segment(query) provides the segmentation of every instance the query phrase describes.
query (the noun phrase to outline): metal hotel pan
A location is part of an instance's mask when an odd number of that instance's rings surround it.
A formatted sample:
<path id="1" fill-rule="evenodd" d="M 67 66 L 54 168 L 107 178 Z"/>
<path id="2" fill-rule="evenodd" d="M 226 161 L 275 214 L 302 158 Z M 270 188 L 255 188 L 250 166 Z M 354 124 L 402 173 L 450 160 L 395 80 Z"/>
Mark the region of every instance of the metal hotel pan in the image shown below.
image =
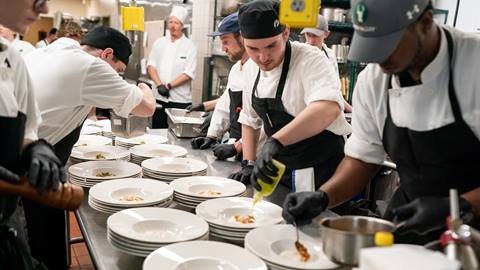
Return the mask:
<path id="1" fill-rule="evenodd" d="M 201 125 L 204 120 L 203 114 L 204 116 L 205 112 L 201 112 L 195 111 L 189 112 L 186 110 L 173 108 L 169 108 L 165 110 L 168 117 L 168 127 L 177 137 L 182 138 L 191 138 L 199 136 L 201 132 Z"/>
<path id="2" fill-rule="evenodd" d="M 359 216 L 342 216 L 340 217 L 326 218 L 321 221 L 321 233 L 324 253 L 333 261 L 342 265 L 357 266 L 359 261 L 359 252 L 361 248 L 370 247 L 375 246 L 374 238 L 376 233 L 382 231 L 393 232 L 395 227 L 394 223 L 384 220 L 375 218 Z"/>

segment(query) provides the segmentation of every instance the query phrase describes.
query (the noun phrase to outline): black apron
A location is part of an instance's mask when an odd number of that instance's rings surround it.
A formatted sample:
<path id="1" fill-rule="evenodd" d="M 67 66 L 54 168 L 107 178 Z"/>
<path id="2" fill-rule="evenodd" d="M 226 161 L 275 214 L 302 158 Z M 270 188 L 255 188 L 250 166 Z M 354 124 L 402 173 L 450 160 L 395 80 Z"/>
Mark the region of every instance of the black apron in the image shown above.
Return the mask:
<path id="1" fill-rule="evenodd" d="M 241 138 L 241 125 L 238 121 L 239 116 L 242 109 L 242 92 L 244 91 L 231 91 L 231 89 L 229 89 L 230 104 L 229 108 L 230 126 L 229 128 L 230 138 L 234 138 L 238 140 Z"/>
<path id="2" fill-rule="evenodd" d="M 329 179 L 344 156 L 344 140 L 342 136 L 339 136 L 327 130 L 297 143 L 284 147 L 276 158 L 281 162 L 284 163 L 289 170 L 313 167 L 315 172 L 315 189 L 318 189 L 325 181 Z M 267 136 L 270 137 L 294 119 L 295 117 L 286 112 L 281 99 L 283 94 L 284 88 L 288 73 L 291 55 L 291 47 L 290 42 L 287 42 L 284 62 L 281 75 L 277 89 L 275 98 L 257 98 L 255 95 L 260 77 L 260 69 L 257 75 L 255 83 L 252 92 L 252 107 L 263 121 L 264 130 Z M 283 184 L 290 185 L 289 181 L 282 181 Z"/>
<path id="3" fill-rule="evenodd" d="M 389 98 L 387 93 L 387 115 L 383 135 L 383 144 L 386 151 L 396 164 L 400 178 L 400 186 L 392 198 L 384 218 L 393 219 L 391 209 L 405 204 L 417 198 L 426 196 L 445 197 L 449 195 L 449 189 L 454 188 L 461 194 L 480 187 L 480 173 L 477 167 L 480 163 L 480 142 L 462 117 L 461 109 L 458 102 L 453 81 L 453 69 L 452 65 L 453 55 L 453 42 L 451 34 L 444 29 L 447 38 L 450 63 L 449 83 L 448 90 L 450 102 L 455 122 L 437 129 L 421 132 L 398 127 L 393 122 L 391 116 Z M 395 241 L 423 244 L 432 240 L 438 240 L 441 230 L 424 236 L 407 235 Z M 387 90 L 391 88 L 391 78 L 389 77 Z"/>
<path id="4" fill-rule="evenodd" d="M 67 219 L 67 211 L 50 207 L 44 206 L 29 200 L 24 200 L 25 215 L 27 222 L 30 248 L 33 256 L 41 261 L 50 269 L 68 269 L 68 245 L 69 237 L 66 233 Z M 78 140 L 81 132 L 83 121 L 82 124 L 76 128 L 60 141 L 54 145 L 55 152 L 64 166 L 66 164 L 70 155 L 74 145 Z"/>

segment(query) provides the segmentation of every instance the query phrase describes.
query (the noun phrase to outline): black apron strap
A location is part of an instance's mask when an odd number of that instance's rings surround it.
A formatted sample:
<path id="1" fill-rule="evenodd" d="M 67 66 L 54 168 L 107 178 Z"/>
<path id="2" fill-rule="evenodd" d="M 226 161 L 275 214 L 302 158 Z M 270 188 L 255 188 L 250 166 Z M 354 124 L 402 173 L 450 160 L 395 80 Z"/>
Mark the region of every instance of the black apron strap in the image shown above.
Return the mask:
<path id="1" fill-rule="evenodd" d="M 453 52 L 454 46 L 453 39 L 450 32 L 444 28 L 444 32 L 446 36 L 448 46 L 448 50 L 450 62 L 449 77 L 449 88 L 448 90 L 450 102 L 452 110 L 454 117 L 457 122 L 464 122 L 458 100 L 455 91 L 454 83 L 453 70 Z"/>

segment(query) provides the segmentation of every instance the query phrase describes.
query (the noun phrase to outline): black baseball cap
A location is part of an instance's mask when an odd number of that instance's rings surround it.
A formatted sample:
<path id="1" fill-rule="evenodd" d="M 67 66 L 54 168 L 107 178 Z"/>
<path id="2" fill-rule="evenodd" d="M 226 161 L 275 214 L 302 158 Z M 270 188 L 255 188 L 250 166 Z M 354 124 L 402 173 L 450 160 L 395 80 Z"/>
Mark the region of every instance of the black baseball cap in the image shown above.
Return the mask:
<path id="1" fill-rule="evenodd" d="M 241 34 L 244 38 L 251 39 L 259 39 L 272 37 L 280 34 L 285 30 L 285 26 L 280 24 L 279 17 L 279 8 L 280 4 L 279 1 L 273 0 L 255 0 L 242 5 L 239 10 L 239 21 Z"/>
<path id="2" fill-rule="evenodd" d="M 103 50 L 107 48 L 112 48 L 114 56 L 121 61 L 127 66 L 129 62 L 129 58 L 132 53 L 132 48 L 129 40 L 124 34 L 117 30 L 113 28 L 105 26 L 99 26 L 89 31 L 84 37 L 80 45 L 86 45 Z"/>

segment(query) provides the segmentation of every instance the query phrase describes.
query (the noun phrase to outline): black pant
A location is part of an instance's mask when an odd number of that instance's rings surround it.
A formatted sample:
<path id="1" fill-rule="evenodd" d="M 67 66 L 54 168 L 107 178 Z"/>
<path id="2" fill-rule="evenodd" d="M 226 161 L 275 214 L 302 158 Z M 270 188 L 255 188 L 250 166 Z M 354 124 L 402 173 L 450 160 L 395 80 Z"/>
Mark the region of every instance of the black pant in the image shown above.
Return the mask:
<path id="1" fill-rule="evenodd" d="M 157 100 L 157 104 L 163 105 L 162 106 L 162 108 L 157 108 L 152 118 L 152 128 L 168 128 L 167 119 L 167 115 L 165 111 L 165 109 L 169 108 L 173 108 L 184 109 L 193 103 L 186 103 L 168 102 L 168 103 Z"/>

